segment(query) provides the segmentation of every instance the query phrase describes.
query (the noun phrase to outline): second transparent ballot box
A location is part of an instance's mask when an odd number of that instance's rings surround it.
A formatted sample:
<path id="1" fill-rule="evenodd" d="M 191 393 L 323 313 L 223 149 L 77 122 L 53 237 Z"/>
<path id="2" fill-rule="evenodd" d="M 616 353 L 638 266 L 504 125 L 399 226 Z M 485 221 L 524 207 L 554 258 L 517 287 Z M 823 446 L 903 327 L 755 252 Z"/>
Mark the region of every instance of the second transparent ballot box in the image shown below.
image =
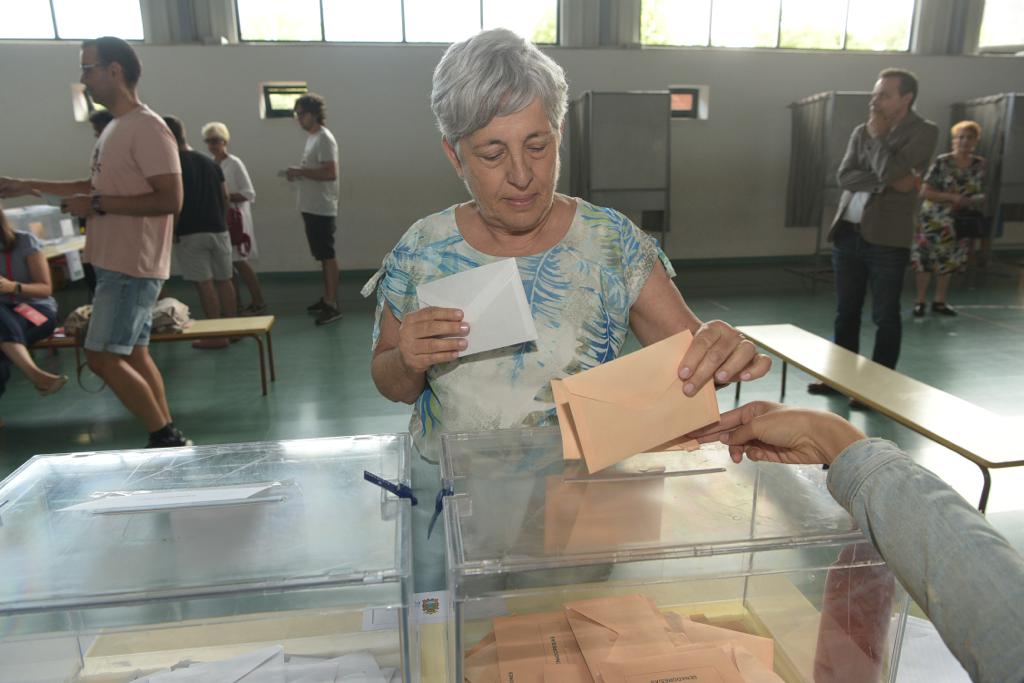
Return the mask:
<path id="1" fill-rule="evenodd" d="M 559 430 L 546 428 L 444 435 L 442 469 L 449 588 L 452 598 L 448 636 L 450 681 L 484 683 L 513 680 L 596 681 L 710 680 L 740 683 L 893 681 L 908 597 L 850 517 L 829 495 L 821 467 L 731 461 L 726 447 L 711 443 L 694 452 L 641 453 L 611 468 L 589 476 L 582 462 L 563 460 Z"/>
<path id="2" fill-rule="evenodd" d="M 417 680 L 418 649 L 409 628 L 411 577 L 409 502 L 364 480 L 364 470 L 396 485 L 410 481 L 408 435 L 372 435 L 169 449 L 80 453 L 32 458 L 0 485 L 0 680 L 36 683 L 63 681 L 173 683 L 177 681 L 362 681 L 380 683 Z"/>

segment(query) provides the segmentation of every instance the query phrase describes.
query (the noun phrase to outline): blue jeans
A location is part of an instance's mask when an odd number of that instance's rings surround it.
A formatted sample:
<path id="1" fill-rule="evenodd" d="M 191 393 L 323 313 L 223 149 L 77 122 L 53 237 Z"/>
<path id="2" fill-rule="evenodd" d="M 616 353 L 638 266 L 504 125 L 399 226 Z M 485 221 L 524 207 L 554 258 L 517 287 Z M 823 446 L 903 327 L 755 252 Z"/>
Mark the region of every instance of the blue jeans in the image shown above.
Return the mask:
<path id="1" fill-rule="evenodd" d="M 866 242 L 848 223 L 836 236 L 832 253 L 832 259 L 837 291 L 837 310 L 834 328 L 834 340 L 836 344 L 855 353 L 859 352 L 861 317 L 865 297 L 869 287 L 872 295 L 872 319 L 877 328 L 872 360 L 889 368 L 894 368 L 899 356 L 902 334 L 900 300 L 906 270 L 909 263 L 910 249 L 877 245 Z"/>
<path id="2" fill-rule="evenodd" d="M 125 356 L 130 355 L 136 346 L 148 346 L 151 327 L 152 310 L 164 280 L 148 278 L 138 278 L 95 266 L 97 285 L 93 299 L 93 309 L 87 330 L 84 346 L 88 351 L 113 353 Z"/>

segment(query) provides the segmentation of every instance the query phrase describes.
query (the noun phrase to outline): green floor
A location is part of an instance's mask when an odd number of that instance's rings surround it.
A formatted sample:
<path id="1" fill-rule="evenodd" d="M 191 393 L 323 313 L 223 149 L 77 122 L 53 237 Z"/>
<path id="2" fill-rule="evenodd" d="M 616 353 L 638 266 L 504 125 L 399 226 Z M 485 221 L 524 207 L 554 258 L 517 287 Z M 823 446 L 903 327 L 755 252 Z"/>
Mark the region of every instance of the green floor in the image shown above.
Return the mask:
<path id="1" fill-rule="evenodd" d="M 278 378 L 266 398 L 260 395 L 255 343 L 248 339 L 221 351 L 199 351 L 182 342 L 153 346 L 153 354 L 164 375 L 174 420 L 197 444 L 271 440 L 405 430 L 409 408 L 379 397 L 368 374 L 372 305 L 357 295 L 363 278 L 342 278 L 343 321 L 317 329 L 303 308 L 317 297 L 317 275 L 271 275 L 263 278 L 272 312 L 278 317 L 273 336 Z M 968 281 L 965 276 L 956 281 L 950 299 L 963 313 L 959 318 L 906 318 L 900 371 L 1007 417 L 1024 417 L 1024 295 L 1017 270 L 997 264 Z M 108 390 L 96 392 L 100 381 L 86 371 L 82 388 L 72 383 L 56 396 L 41 399 L 22 376 L 14 377 L 0 403 L 0 415 L 7 424 L 0 432 L 0 476 L 5 476 L 33 454 L 140 447 L 146 436 Z M 677 281 L 690 305 L 704 319 L 720 318 L 735 324 L 791 322 L 823 336 L 830 336 L 834 302 L 832 287 L 793 272 L 785 264 L 753 266 L 683 266 Z M 982 480 L 976 468 L 953 454 L 875 414 L 853 412 L 851 419 L 872 435 L 891 438 L 973 500 L 977 500 Z M 990 511 L 1024 508 L 1017 495 L 1024 473 L 996 472 Z M 807 378 L 792 371 L 787 402 L 850 414 L 845 400 L 809 396 L 802 390 Z M 743 399 L 778 399 L 779 375 L 777 366 L 769 377 L 744 387 Z M 48 369 L 73 375 L 73 355 L 66 351 L 55 357 L 37 352 L 37 359 Z M 75 286 L 61 293 L 62 311 L 84 302 L 85 290 Z M 193 290 L 178 279 L 169 284 L 169 293 L 197 307 Z M 723 410 L 732 406 L 732 390 L 719 394 Z M 865 322 L 865 349 L 870 350 L 873 327 Z M 908 285 L 905 301 L 907 310 L 912 299 Z"/>

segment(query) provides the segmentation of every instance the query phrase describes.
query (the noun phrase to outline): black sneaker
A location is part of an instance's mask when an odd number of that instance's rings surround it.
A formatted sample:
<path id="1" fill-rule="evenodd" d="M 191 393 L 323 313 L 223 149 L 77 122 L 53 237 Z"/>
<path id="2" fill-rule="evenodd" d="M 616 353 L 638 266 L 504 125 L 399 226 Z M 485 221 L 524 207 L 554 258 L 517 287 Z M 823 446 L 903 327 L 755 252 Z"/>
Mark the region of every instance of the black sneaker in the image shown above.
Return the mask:
<path id="1" fill-rule="evenodd" d="M 306 308 L 307 313 L 315 315 L 319 314 L 324 308 L 328 306 L 321 296 L 320 299 Z"/>
<path id="2" fill-rule="evenodd" d="M 923 303 L 916 303 L 913 308 L 913 317 L 924 317 L 926 310 L 926 305 Z"/>
<path id="3" fill-rule="evenodd" d="M 956 310 L 952 307 L 943 302 L 933 302 L 931 306 L 932 312 L 940 315 L 951 316 L 957 316 L 958 314 Z"/>
<path id="4" fill-rule="evenodd" d="M 339 309 L 334 306 L 324 303 L 324 308 L 316 315 L 315 324 L 318 326 L 326 325 L 341 319 L 342 315 Z"/>
<path id="5" fill-rule="evenodd" d="M 146 448 L 163 448 L 193 446 L 193 442 L 184 436 L 180 429 L 174 428 L 171 434 L 165 437 L 155 437 L 151 434 Z"/>
<path id="6" fill-rule="evenodd" d="M 840 395 L 840 392 L 823 382 L 818 382 L 814 383 L 808 384 L 807 389 L 807 393 L 814 395 Z"/>

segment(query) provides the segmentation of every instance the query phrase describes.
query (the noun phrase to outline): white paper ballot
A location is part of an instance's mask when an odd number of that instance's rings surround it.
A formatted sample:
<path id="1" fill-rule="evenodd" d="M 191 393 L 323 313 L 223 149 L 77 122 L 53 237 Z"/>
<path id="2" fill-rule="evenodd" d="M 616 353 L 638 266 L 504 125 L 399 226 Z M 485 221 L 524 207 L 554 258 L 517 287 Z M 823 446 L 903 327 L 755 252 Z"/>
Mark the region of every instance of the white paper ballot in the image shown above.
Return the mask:
<path id="1" fill-rule="evenodd" d="M 64 508 L 58 511 L 86 511 L 100 514 L 107 513 L 142 512 L 186 508 L 220 506 L 281 500 L 281 496 L 255 497 L 277 485 L 272 483 L 244 486 L 231 486 L 148 491 L 111 492 L 88 501 Z"/>
<path id="2" fill-rule="evenodd" d="M 284 663 L 283 646 L 277 645 L 226 660 L 206 663 L 192 664 L 187 667 L 163 673 L 157 673 L 141 680 L 147 683 L 237 683 L 248 678 L 249 674 L 262 668 L 270 666 L 281 672 L 282 683 L 284 679 L 283 670 Z"/>
<path id="3" fill-rule="evenodd" d="M 78 281 L 84 278 L 84 270 L 80 253 L 76 250 L 72 250 L 64 253 L 68 270 L 68 276 L 71 281 Z"/>
<path id="4" fill-rule="evenodd" d="M 467 348 L 459 353 L 460 357 L 536 340 L 537 333 L 515 259 L 509 258 L 417 286 L 417 293 L 421 307 L 433 306 L 461 309 L 470 328 Z"/>

